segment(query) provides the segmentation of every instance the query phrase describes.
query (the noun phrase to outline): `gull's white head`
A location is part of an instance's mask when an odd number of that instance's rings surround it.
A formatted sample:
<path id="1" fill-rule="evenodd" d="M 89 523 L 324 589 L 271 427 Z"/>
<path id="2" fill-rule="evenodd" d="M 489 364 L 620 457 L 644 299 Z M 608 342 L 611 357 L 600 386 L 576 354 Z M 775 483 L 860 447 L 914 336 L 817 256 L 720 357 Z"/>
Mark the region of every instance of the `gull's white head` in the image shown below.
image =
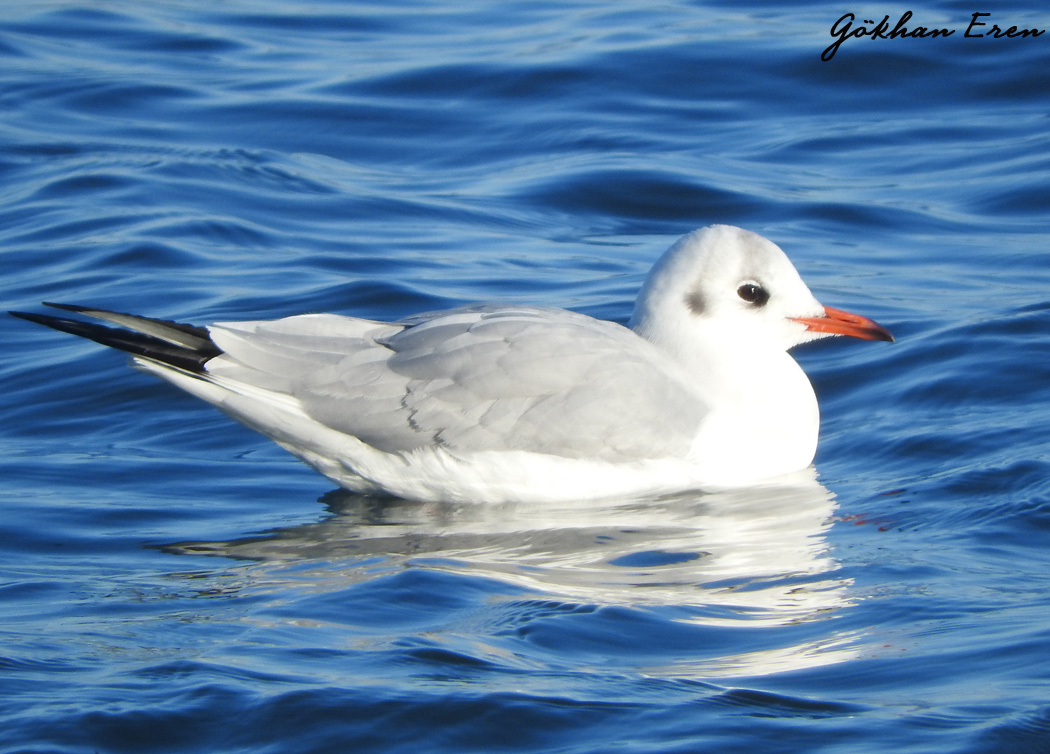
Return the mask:
<path id="1" fill-rule="evenodd" d="M 637 300 L 630 327 L 644 337 L 672 351 L 689 350 L 691 342 L 723 342 L 733 348 L 784 351 L 804 342 L 837 334 L 869 339 L 892 340 L 892 335 L 871 320 L 821 305 L 809 290 L 783 251 L 770 241 L 750 231 L 730 226 L 716 225 L 689 233 L 672 246 L 653 267 Z"/>

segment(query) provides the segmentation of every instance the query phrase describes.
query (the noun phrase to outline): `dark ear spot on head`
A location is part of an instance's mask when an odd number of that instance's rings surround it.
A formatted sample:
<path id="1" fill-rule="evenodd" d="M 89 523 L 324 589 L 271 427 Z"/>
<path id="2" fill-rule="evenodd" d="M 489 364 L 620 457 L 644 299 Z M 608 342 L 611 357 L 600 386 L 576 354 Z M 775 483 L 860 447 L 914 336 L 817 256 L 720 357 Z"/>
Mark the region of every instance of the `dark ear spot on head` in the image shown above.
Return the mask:
<path id="1" fill-rule="evenodd" d="M 706 307 L 706 303 L 702 294 L 698 291 L 694 290 L 687 294 L 685 301 L 686 305 L 693 314 L 698 316 L 703 314 Z"/>

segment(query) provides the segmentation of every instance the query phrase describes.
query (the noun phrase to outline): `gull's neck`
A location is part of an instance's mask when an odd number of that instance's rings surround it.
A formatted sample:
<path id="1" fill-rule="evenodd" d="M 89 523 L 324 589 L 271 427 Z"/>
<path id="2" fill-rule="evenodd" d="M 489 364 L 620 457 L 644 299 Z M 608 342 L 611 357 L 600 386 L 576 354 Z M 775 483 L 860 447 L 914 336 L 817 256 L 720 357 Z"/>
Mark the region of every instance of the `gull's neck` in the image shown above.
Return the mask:
<path id="1" fill-rule="evenodd" d="M 708 477 L 729 484 L 742 480 L 774 476 L 808 466 L 815 454 L 819 424 L 819 410 L 810 381 L 790 354 L 780 349 L 749 345 L 725 336 L 694 330 L 685 338 L 658 332 L 644 332 L 639 333 L 670 356 L 683 370 L 686 379 L 711 408 L 694 440 L 692 455 Z"/>

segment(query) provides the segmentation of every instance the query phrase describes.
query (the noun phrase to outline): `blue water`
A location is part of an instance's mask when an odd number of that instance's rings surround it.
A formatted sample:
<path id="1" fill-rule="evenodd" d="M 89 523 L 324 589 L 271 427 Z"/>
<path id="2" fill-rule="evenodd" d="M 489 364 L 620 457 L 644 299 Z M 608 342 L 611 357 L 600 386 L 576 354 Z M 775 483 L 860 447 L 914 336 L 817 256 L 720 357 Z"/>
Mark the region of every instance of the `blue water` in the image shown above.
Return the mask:
<path id="1" fill-rule="evenodd" d="M 1050 28 L 1046 4 L 1022 0 L 983 8 L 947 0 L 902 6 L 711 2 L 519 3 L 38 0 L 6 3 L 0 13 L 0 245 L 3 308 L 38 310 L 41 299 L 85 303 L 198 323 L 328 310 L 385 319 L 482 299 L 557 305 L 624 322 L 648 265 L 681 233 L 716 221 L 745 225 L 783 246 L 821 301 L 877 318 L 898 336 L 897 344 L 826 342 L 798 351 L 822 401 L 823 431 L 813 484 L 605 505 L 449 506 L 353 497 L 207 406 L 135 371 L 106 349 L 8 317 L 0 331 L 0 749 L 4 752 L 754 752 L 1050 752 L 1050 38 L 963 38 L 972 13 L 988 9 L 1002 26 Z M 819 59 L 840 14 L 894 21 L 910 8 L 914 25 L 958 28 L 951 38 L 848 39 L 829 63 Z"/>

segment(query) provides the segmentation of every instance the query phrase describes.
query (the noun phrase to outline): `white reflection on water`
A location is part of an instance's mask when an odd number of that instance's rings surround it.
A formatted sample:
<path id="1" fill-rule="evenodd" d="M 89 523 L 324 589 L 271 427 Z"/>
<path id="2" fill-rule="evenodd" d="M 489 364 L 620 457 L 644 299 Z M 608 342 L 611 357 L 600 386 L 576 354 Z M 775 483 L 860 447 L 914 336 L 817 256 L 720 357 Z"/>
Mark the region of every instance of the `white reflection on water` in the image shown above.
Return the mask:
<path id="1" fill-rule="evenodd" d="M 323 498 L 334 515 L 322 521 L 234 541 L 181 543 L 167 548 L 179 553 L 210 554 L 259 561 L 241 590 L 327 592 L 386 575 L 399 568 L 417 567 L 494 579 L 541 593 L 546 598 L 598 605 L 686 607 L 678 621 L 748 630 L 787 626 L 822 619 L 849 605 L 849 579 L 835 574 L 838 566 L 825 539 L 835 507 L 833 496 L 809 470 L 778 484 L 656 499 L 582 504 L 446 504 L 369 498 L 336 491 Z M 840 662 L 855 656 L 854 638 L 824 630 L 800 643 L 718 658 L 645 669 L 647 674 L 701 677 L 763 673 Z"/>

